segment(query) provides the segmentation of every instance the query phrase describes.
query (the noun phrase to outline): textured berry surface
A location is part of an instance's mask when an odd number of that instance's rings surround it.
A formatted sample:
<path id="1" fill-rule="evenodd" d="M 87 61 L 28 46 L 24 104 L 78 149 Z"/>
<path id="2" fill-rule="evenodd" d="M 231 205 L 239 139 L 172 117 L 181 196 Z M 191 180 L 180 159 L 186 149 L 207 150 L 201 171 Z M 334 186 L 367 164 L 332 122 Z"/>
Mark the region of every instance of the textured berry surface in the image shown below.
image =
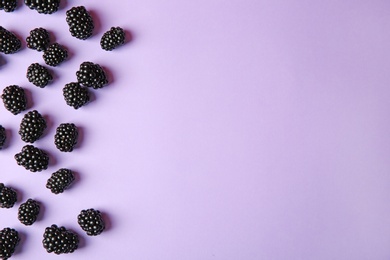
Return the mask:
<path id="1" fill-rule="evenodd" d="M 6 139 L 6 132 L 4 127 L 0 125 L 0 150 L 2 149 L 5 143 Z"/>
<path id="2" fill-rule="evenodd" d="M 119 27 L 111 27 L 111 29 L 103 34 L 103 35 L 100 42 L 101 48 L 105 50 L 110 51 L 124 44 L 125 42 L 125 33 L 123 29 Z"/>
<path id="3" fill-rule="evenodd" d="M 59 227 L 53 224 L 51 227 L 47 227 L 43 235 L 43 240 L 42 242 L 44 247 L 48 253 L 63 254 L 71 253 L 75 251 L 78 247 L 79 241 L 77 234 L 69 230 L 64 227 Z"/>
<path id="4" fill-rule="evenodd" d="M 72 152 L 74 147 L 77 143 L 78 133 L 77 127 L 72 123 L 64 123 L 57 127 L 55 137 L 55 144 L 58 149 L 63 152 Z"/>
<path id="5" fill-rule="evenodd" d="M 35 222 L 40 211 L 40 206 L 38 202 L 32 199 L 28 199 L 25 203 L 21 204 L 18 210 L 18 218 L 21 223 L 27 226 L 31 225 Z"/>
<path id="6" fill-rule="evenodd" d="M 53 77 L 47 68 L 37 63 L 33 63 L 28 67 L 26 76 L 29 81 L 33 84 L 38 87 L 43 88 L 49 84 L 49 82 L 53 80 Z"/>
<path id="7" fill-rule="evenodd" d="M 51 14 L 57 11 L 59 7 L 60 3 L 60 0 L 24 0 L 25 3 L 30 9 L 35 10 L 39 13 L 46 14 Z"/>
<path id="8" fill-rule="evenodd" d="M 79 83 L 83 85 L 88 87 L 92 87 L 93 89 L 97 89 L 101 88 L 108 83 L 106 76 L 104 71 L 99 64 L 97 64 L 90 62 L 83 62 L 80 66 L 79 70 L 76 73 L 77 79 Z"/>
<path id="9" fill-rule="evenodd" d="M 83 230 L 90 236 L 95 236 L 101 234 L 105 228 L 105 224 L 101 215 L 100 211 L 93 209 L 88 209 L 86 210 L 82 210 L 78 216 L 78 223 Z"/>
<path id="10" fill-rule="evenodd" d="M 76 6 L 78 7 L 73 7 L 66 12 L 66 22 L 68 23 L 69 29 L 70 32 L 73 37 L 84 40 L 88 38 L 92 35 L 94 27 L 93 19 L 84 6 Z"/>
<path id="11" fill-rule="evenodd" d="M 12 86 L 7 86 L 3 91 L 1 97 L 3 101 L 5 108 L 13 114 L 16 115 L 25 110 L 26 108 L 27 102 L 24 89 L 16 85 L 10 85 Z"/>
<path id="12" fill-rule="evenodd" d="M 0 27 L 0 52 L 2 52 L 6 54 L 11 54 L 17 52 L 21 47 L 21 42 L 16 36 L 16 35 L 2 27 L 1 25 Z"/>
<path id="13" fill-rule="evenodd" d="M 6 186 L 2 183 L 0 183 L 0 208 L 12 208 L 16 202 L 17 200 L 17 194 L 15 190 L 11 188 Z"/>
<path id="14" fill-rule="evenodd" d="M 68 169 L 62 168 L 57 171 L 53 173 L 47 182 L 46 187 L 51 190 L 52 193 L 57 194 L 64 192 L 73 182 L 75 179 L 73 172 Z"/>
<path id="15" fill-rule="evenodd" d="M 16 9 L 17 5 L 17 0 L 0 0 L 0 10 L 4 10 L 6 12 L 12 12 Z"/>
<path id="16" fill-rule="evenodd" d="M 50 66 L 57 66 L 68 58 L 68 53 L 66 49 L 61 45 L 57 43 L 54 43 L 47 48 L 43 55 L 43 58 L 46 64 Z"/>
<path id="17" fill-rule="evenodd" d="M 50 43 L 49 33 L 46 29 L 39 27 L 41 28 L 36 28 L 30 31 L 30 35 L 26 38 L 27 46 L 28 48 L 33 49 L 39 51 L 45 51 L 48 47 Z"/>
<path id="18" fill-rule="evenodd" d="M 85 105 L 89 102 L 90 98 L 89 97 L 89 93 L 87 88 L 83 87 L 78 83 L 74 82 L 65 85 L 63 89 L 63 95 L 65 100 L 67 104 L 75 109 L 77 109 Z"/>
<path id="19" fill-rule="evenodd" d="M 2 259 L 6 259 L 10 258 L 13 254 L 15 250 L 16 247 L 20 241 L 19 235 L 17 231 L 15 229 L 9 228 L 5 228 L 1 230 L 0 231 L 0 258 Z"/>
<path id="20" fill-rule="evenodd" d="M 21 122 L 19 132 L 18 132 L 24 142 L 33 143 L 41 137 L 43 133 L 46 128 L 47 127 L 46 122 L 42 115 L 38 112 L 38 111 L 34 110 L 25 114 Z"/>
<path id="21" fill-rule="evenodd" d="M 32 172 L 39 172 L 48 168 L 49 158 L 45 152 L 40 149 L 35 147 L 31 145 L 25 145 L 20 153 L 17 153 L 14 157 L 18 165 L 23 166 L 26 170 L 30 170 Z"/>

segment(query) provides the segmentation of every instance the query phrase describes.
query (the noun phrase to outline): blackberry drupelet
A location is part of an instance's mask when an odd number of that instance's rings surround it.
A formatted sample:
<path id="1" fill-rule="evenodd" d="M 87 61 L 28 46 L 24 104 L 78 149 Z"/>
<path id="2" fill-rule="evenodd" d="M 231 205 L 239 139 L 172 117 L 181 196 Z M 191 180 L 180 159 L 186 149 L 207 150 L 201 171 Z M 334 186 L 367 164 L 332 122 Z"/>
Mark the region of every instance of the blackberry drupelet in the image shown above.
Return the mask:
<path id="1" fill-rule="evenodd" d="M 28 48 L 33 49 L 39 51 L 45 51 L 48 47 L 50 43 L 49 32 L 45 29 L 40 27 L 34 29 L 30 31 L 30 35 L 26 38 L 27 46 Z"/>
<path id="2" fill-rule="evenodd" d="M 38 202 L 32 199 L 28 199 L 25 203 L 21 204 L 18 210 L 18 218 L 21 223 L 27 226 L 31 225 L 35 222 L 40 211 L 40 206 Z"/>
<path id="3" fill-rule="evenodd" d="M 0 27 L 0 52 L 2 52 L 6 54 L 11 54 L 17 52 L 21 47 L 21 42 L 16 36 L 16 35 L 2 27 L 1 25 Z"/>
<path id="4" fill-rule="evenodd" d="M 108 83 L 108 81 L 104 71 L 100 65 L 92 63 L 93 62 L 83 62 L 80 66 L 79 70 L 76 73 L 77 79 L 79 83 L 83 85 L 88 87 L 92 87 L 93 89 L 97 89 L 101 88 Z"/>
<path id="5" fill-rule="evenodd" d="M 21 122 L 19 132 L 18 132 L 24 142 L 33 143 L 41 137 L 43 133 L 46 128 L 47 127 L 46 122 L 42 115 L 38 112 L 38 111 L 34 110 L 25 114 Z"/>
<path id="6" fill-rule="evenodd" d="M 33 63 L 28 67 L 26 76 L 29 81 L 33 84 L 38 87 L 43 88 L 49 84 L 49 82 L 53 80 L 53 77 L 47 68 L 37 63 Z"/>
<path id="7" fill-rule="evenodd" d="M 83 230 L 90 236 L 95 236 L 101 234 L 105 228 L 105 224 L 101 215 L 100 211 L 93 209 L 89 209 L 85 210 L 82 210 L 80 214 L 78 216 L 78 223 Z"/>
<path id="8" fill-rule="evenodd" d="M 25 0 L 24 2 L 31 10 L 35 10 L 39 13 L 46 14 L 51 14 L 57 11 L 59 7 L 60 3 L 60 0 Z"/>
<path id="9" fill-rule="evenodd" d="M 17 0 L 0 0 L 0 10 L 4 10 L 6 12 L 12 12 L 16 9 L 17 5 Z"/>
<path id="10" fill-rule="evenodd" d="M 3 101 L 5 108 L 13 114 L 16 115 L 25 110 L 27 105 L 27 102 L 24 89 L 16 85 L 10 85 L 12 86 L 7 86 L 3 91 L 1 97 Z"/>
<path id="11" fill-rule="evenodd" d="M 43 55 L 43 58 L 46 64 L 50 66 L 56 66 L 58 65 L 67 59 L 68 55 L 68 53 L 66 49 L 61 45 L 57 43 L 54 43 L 47 48 Z"/>
<path id="12" fill-rule="evenodd" d="M 50 226 L 52 227 L 47 227 L 43 235 L 43 240 L 42 242 L 44 247 L 48 253 L 54 253 L 58 255 L 61 254 L 71 253 L 75 251 L 78 247 L 79 241 L 78 235 L 62 226 L 61 228 L 54 224 Z"/>
<path id="13" fill-rule="evenodd" d="M 68 23 L 69 29 L 70 32 L 73 37 L 84 40 L 88 38 L 92 35 L 94 27 L 93 19 L 84 6 L 76 6 L 78 7 L 73 7 L 66 12 L 66 22 Z"/>
<path id="14" fill-rule="evenodd" d="M 77 127 L 72 123 L 62 123 L 58 128 L 57 126 L 55 137 L 55 144 L 58 149 L 63 152 L 72 152 L 74 147 L 77 143 L 78 133 Z"/>
<path id="15" fill-rule="evenodd" d="M 125 33 L 123 29 L 119 27 L 111 27 L 111 29 L 103 34 L 103 35 L 100 42 L 101 48 L 107 51 L 110 51 L 124 44 L 125 42 Z"/>
<path id="16" fill-rule="evenodd" d="M 0 258 L 5 260 L 6 259 L 10 258 L 13 254 L 15 250 L 16 247 L 20 241 L 20 238 L 18 233 L 15 229 L 9 228 L 5 228 L 1 230 L 0 231 Z"/>
<path id="17" fill-rule="evenodd" d="M 65 85 L 63 89 L 63 95 L 67 105 L 71 106 L 75 109 L 77 109 L 85 105 L 89 102 L 90 98 L 89 97 L 89 93 L 87 88 L 83 87 L 78 83 L 74 82 Z"/>
<path id="18" fill-rule="evenodd" d="M 53 173 L 47 182 L 46 187 L 51 190 L 52 193 L 57 194 L 62 193 L 68 188 L 69 188 L 75 179 L 73 172 L 68 169 L 62 168 L 57 171 Z"/>
<path id="19" fill-rule="evenodd" d="M 0 150 L 2 149 L 5 143 L 6 139 L 6 133 L 5 129 L 1 124 L 0 126 Z"/>
<path id="20" fill-rule="evenodd" d="M 2 183 L 0 183 L 0 208 L 11 208 L 13 207 L 17 200 L 17 194 L 15 190 L 11 188 L 6 186 Z"/>
<path id="21" fill-rule="evenodd" d="M 14 158 L 17 162 L 18 165 L 23 166 L 26 170 L 30 170 L 32 172 L 39 172 L 48 168 L 49 158 L 47 154 L 42 150 L 33 146 L 34 145 L 25 145 L 20 153 L 15 154 Z"/>

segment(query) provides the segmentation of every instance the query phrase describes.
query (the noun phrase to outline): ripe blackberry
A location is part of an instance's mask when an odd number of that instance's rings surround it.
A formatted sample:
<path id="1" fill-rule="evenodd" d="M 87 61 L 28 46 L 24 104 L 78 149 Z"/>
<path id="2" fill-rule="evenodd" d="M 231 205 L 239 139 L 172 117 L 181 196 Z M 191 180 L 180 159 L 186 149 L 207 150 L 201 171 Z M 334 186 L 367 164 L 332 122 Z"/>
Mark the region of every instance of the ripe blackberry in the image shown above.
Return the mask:
<path id="1" fill-rule="evenodd" d="M 6 139 L 6 132 L 4 127 L 0 125 L 0 150 L 2 149 L 5 143 Z"/>
<path id="2" fill-rule="evenodd" d="M 17 200 L 17 194 L 15 190 L 11 188 L 6 186 L 2 183 L 0 183 L 0 208 L 12 208 L 16 202 Z M 0 251 L 1 253 L 1 249 Z"/>
<path id="3" fill-rule="evenodd" d="M 1 25 L 0 27 L 0 52 L 2 52 L 6 54 L 11 54 L 17 52 L 21 47 L 21 42 L 16 36 L 16 35 L 2 27 Z"/>
<path id="4" fill-rule="evenodd" d="M 24 142 L 33 143 L 41 137 L 43 133 L 46 128 L 47 127 L 46 122 L 42 115 L 38 112 L 38 111 L 34 110 L 25 114 L 21 122 L 19 132 L 18 132 Z"/>
<path id="5" fill-rule="evenodd" d="M 28 199 L 25 203 L 21 204 L 18 210 L 18 218 L 21 223 L 27 226 L 31 225 L 35 222 L 40 211 L 40 206 L 38 202 L 32 199 Z"/>
<path id="6" fill-rule="evenodd" d="M 100 212 L 97 210 L 90 208 L 92 209 L 82 210 L 81 212 L 78 216 L 78 223 L 83 230 L 90 236 L 95 236 L 101 234 L 105 228 L 105 224 L 102 217 Z"/>
<path id="7" fill-rule="evenodd" d="M 111 29 L 103 34 L 103 35 L 100 42 L 101 48 L 107 51 L 110 51 L 124 44 L 125 40 L 125 33 L 123 29 L 119 27 L 111 27 Z"/>
<path id="8" fill-rule="evenodd" d="M 89 93 L 87 88 L 83 87 L 78 83 L 74 82 L 65 85 L 63 89 L 63 95 L 67 105 L 71 106 L 75 109 L 77 109 L 83 106 L 89 102 Z"/>
<path id="9" fill-rule="evenodd" d="M 45 51 L 48 47 L 50 43 L 49 33 L 46 29 L 39 27 L 41 28 L 36 28 L 30 31 L 30 35 L 26 38 L 27 46 L 28 48 L 33 49 L 39 51 Z"/>
<path id="10" fill-rule="evenodd" d="M 68 53 L 66 49 L 61 45 L 57 43 L 54 43 L 47 48 L 43 55 L 43 58 L 46 64 L 50 66 L 56 66 L 63 62 L 68 57 Z"/>
<path id="11" fill-rule="evenodd" d="M 58 128 L 57 126 L 55 137 L 55 144 L 58 149 L 63 152 L 72 152 L 74 147 L 77 143 L 78 133 L 77 127 L 72 123 L 62 123 Z"/>
<path id="12" fill-rule="evenodd" d="M 5 108 L 13 114 L 16 115 L 25 110 L 27 105 L 27 102 L 24 89 L 16 85 L 9 85 L 11 86 L 7 86 L 3 91 L 3 94 L 1 95 Z"/>
<path id="13" fill-rule="evenodd" d="M 6 12 L 12 12 L 16 9 L 17 5 L 17 0 L 0 0 L 0 10 L 4 10 Z"/>
<path id="14" fill-rule="evenodd" d="M 37 63 L 33 63 L 28 67 L 26 76 L 29 81 L 30 82 L 36 86 L 42 88 L 44 88 L 49 82 L 53 80 L 53 77 L 47 68 Z"/>
<path id="15" fill-rule="evenodd" d="M 51 190 L 52 193 L 57 194 L 64 192 L 73 182 L 75 179 L 74 174 L 71 170 L 63 168 L 62 168 L 57 171 L 53 173 L 47 182 L 46 187 Z"/>
<path id="16" fill-rule="evenodd" d="M 92 87 L 93 89 L 97 89 L 101 88 L 108 83 L 104 70 L 102 69 L 100 65 L 92 63 L 93 62 L 83 62 L 80 66 L 79 70 L 76 73 L 77 79 L 79 83 L 83 85 L 88 87 Z"/>
<path id="17" fill-rule="evenodd" d="M 73 7 L 66 12 L 66 21 L 69 27 L 69 30 L 72 36 L 77 38 L 80 39 L 84 40 L 88 38 L 92 35 L 94 27 L 93 19 L 84 6 L 76 6 L 78 7 Z"/>
<path id="18" fill-rule="evenodd" d="M 59 7 L 60 3 L 60 0 L 24 0 L 25 4 L 32 10 L 36 10 L 39 13 L 47 14 L 51 14 L 57 11 Z"/>
<path id="19" fill-rule="evenodd" d="M 15 154 L 14 158 L 17 162 L 18 165 L 23 166 L 26 170 L 30 170 L 32 172 L 39 172 L 48 168 L 49 158 L 47 154 L 43 151 L 42 150 L 31 145 L 25 145 L 20 153 Z"/>
<path id="20" fill-rule="evenodd" d="M 0 258 L 5 260 L 6 259 L 10 258 L 13 254 L 15 250 L 16 247 L 20 241 L 20 238 L 18 233 L 15 229 L 9 228 L 5 228 L 1 230 L 0 231 Z"/>
<path id="21" fill-rule="evenodd" d="M 75 251 L 78 247 L 79 242 L 78 235 L 62 226 L 61 228 L 54 224 L 50 226 L 52 227 L 47 227 L 43 235 L 43 240 L 42 242 L 44 247 L 49 254 L 53 252 L 58 255 L 61 254 L 71 253 Z"/>

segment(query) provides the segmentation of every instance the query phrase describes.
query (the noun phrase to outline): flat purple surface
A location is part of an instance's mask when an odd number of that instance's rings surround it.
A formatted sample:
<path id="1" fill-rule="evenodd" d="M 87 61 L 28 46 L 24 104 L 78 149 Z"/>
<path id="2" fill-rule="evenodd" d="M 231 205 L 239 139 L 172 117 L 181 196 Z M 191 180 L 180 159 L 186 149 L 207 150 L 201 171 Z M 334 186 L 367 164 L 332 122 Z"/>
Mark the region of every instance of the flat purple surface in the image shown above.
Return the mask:
<path id="1" fill-rule="evenodd" d="M 25 79 L 26 68 L 33 62 L 44 63 L 41 54 L 25 47 L 14 55 L 0 55 L 0 87 L 16 84 L 28 89 L 31 99 L 29 110 L 36 109 L 47 118 L 49 127 L 36 146 L 47 151 L 52 159 L 48 170 L 32 174 L 16 164 L 13 157 L 24 145 L 17 132 L 23 114 L 14 116 L 0 104 L 0 124 L 8 129 L 10 140 L 6 148 L 0 151 L 0 181 L 18 190 L 20 199 L 13 209 L 0 209 L 0 228 L 13 227 L 22 234 L 22 242 L 12 259 L 64 259 L 205 260 L 209 259 L 232 260 L 241 259 L 306 260 L 383 260 L 390 259 L 390 72 L 390 3 L 386 0 L 287 1 L 283 0 L 179 1 L 142 0 L 124 1 L 63 1 L 61 10 L 52 15 L 42 15 L 22 5 L 13 13 L 0 12 L 0 25 L 25 39 L 31 29 L 42 26 L 52 32 L 54 40 L 70 49 L 70 59 L 54 69 L 55 82 L 43 90 L 34 86 Z M 100 64 L 107 70 L 111 83 L 105 88 L 94 91 L 93 102 L 78 110 L 66 106 L 62 96 L 62 86 L 76 80 L 75 73 L 83 60 Z M 74 254 L 60 256 L 46 253 L 41 242 L 44 229 L 52 224 L 65 226 L 80 234 L 81 246 Z M 71 37 L 65 19 L 65 11 L 76 5 L 84 5 L 94 16 L 96 29 L 93 37 L 85 41 Z M 62 122 L 73 122 L 81 128 L 80 144 L 73 153 L 60 153 L 53 144 L 55 129 Z M 78 226 L 76 218 L 81 209 L 96 208 L 105 214 L 108 229 L 98 237 L 88 237 Z M 71 189 L 58 196 L 44 187 L 51 173 L 62 167 L 69 168 L 77 172 L 77 180 Z M 112 26 L 122 26 L 133 39 L 112 53 L 99 49 L 100 36 Z M 33 226 L 26 227 L 17 221 L 17 207 L 30 197 L 43 202 L 43 213 Z"/>

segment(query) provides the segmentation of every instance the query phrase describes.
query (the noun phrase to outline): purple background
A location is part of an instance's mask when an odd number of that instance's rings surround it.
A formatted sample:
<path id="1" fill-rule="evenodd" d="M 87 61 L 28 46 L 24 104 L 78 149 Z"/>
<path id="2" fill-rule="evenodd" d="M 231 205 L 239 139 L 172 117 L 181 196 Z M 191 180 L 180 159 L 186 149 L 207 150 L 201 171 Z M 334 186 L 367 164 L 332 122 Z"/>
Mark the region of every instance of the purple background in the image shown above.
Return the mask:
<path id="1" fill-rule="evenodd" d="M 12 259 L 184 259 L 188 260 L 211 259 L 295 259 L 370 259 L 390 259 L 390 148 L 389 129 L 390 90 L 389 55 L 390 2 L 386 0 L 313 0 L 230 0 L 167 1 L 153 0 L 111 1 L 70 1 L 63 1 L 62 9 L 53 15 L 41 15 L 23 5 L 13 13 L 0 12 L 0 24 L 25 39 L 31 29 L 41 26 L 53 32 L 55 40 L 70 50 L 70 59 L 54 69 L 56 82 L 42 90 L 34 86 L 25 79 L 26 68 L 33 62 L 43 63 L 41 53 L 25 48 L 13 55 L 1 55 L 0 79 L 1 87 L 17 84 L 28 89 L 33 101 L 29 106 L 46 116 L 49 126 L 43 138 L 35 146 L 45 149 L 54 159 L 48 170 L 33 174 L 16 165 L 13 156 L 24 145 L 17 133 L 22 115 L 14 116 L 0 105 L 0 123 L 11 132 L 10 144 L 0 152 L 1 182 L 20 191 L 19 201 L 13 209 L 0 209 L 0 227 L 14 227 L 22 234 L 22 244 Z M 94 92 L 94 101 L 77 111 L 65 105 L 62 95 L 62 86 L 76 80 L 75 73 L 80 63 L 86 60 L 101 64 L 109 73 L 112 84 Z M 82 239 L 81 248 L 71 255 L 59 256 L 46 253 L 41 244 L 44 227 L 55 223 L 73 229 Z M 75 5 L 84 5 L 95 16 L 96 34 L 85 42 L 71 37 L 65 19 L 65 11 Z M 81 145 L 72 153 L 61 153 L 53 146 L 54 129 L 62 122 L 73 122 L 82 129 Z M 87 237 L 77 225 L 76 217 L 80 210 L 92 207 L 104 212 L 108 229 L 98 237 Z M 77 172 L 77 182 L 63 194 L 54 195 L 44 186 L 50 174 L 62 167 L 67 167 Z M 101 35 L 112 26 L 122 26 L 134 39 L 114 52 L 101 51 L 99 44 Z M 44 204 L 44 213 L 32 227 L 24 227 L 16 218 L 18 206 L 29 198 L 35 198 Z"/>

